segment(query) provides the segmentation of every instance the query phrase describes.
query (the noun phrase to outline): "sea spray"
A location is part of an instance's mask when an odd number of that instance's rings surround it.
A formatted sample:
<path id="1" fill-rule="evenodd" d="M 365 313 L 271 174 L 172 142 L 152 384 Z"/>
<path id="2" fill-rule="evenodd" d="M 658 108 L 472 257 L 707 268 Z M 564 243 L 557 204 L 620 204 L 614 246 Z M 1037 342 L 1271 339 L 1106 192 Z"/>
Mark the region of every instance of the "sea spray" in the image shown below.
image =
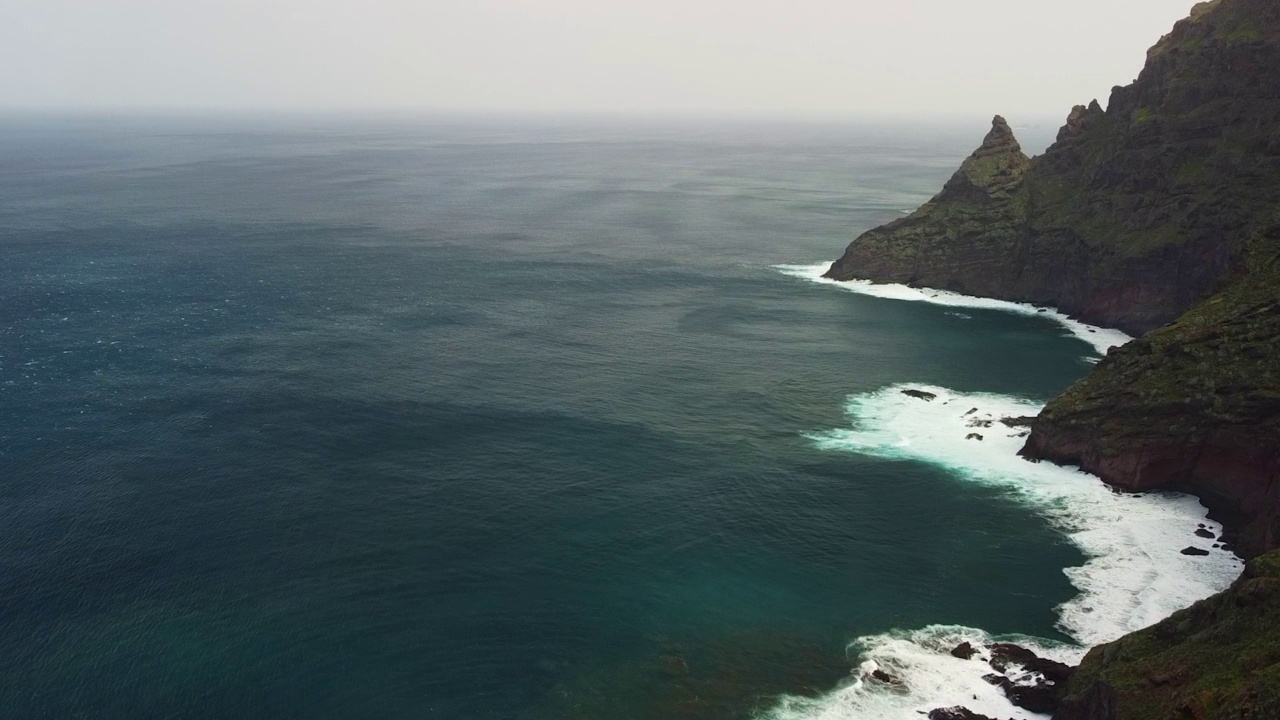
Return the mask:
<path id="1" fill-rule="evenodd" d="M 1012 705 L 1000 689 L 982 678 L 993 670 L 984 660 L 985 654 L 966 660 L 952 656 L 949 651 L 964 642 L 977 646 L 998 641 L 1016 642 L 1040 655 L 1064 662 L 1077 662 L 1082 650 L 1023 636 L 992 636 L 980 630 L 961 626 L 933 625 L 912 631 L 893 631 L 857 639 L 849 649 L 861 660 L 856 677 L 848 684 L 818 698 L 786 697 L 761 716 L 759 720 L 922 720 L 922 713 L 935 708 L 962 705 L 975 712 L 997 718 L 1028 720 L 1043 717 Z M 879 669 L 903 681 L 899 686 L 879 683 L 869 676 L 872 669 Z"/>
<path id="2" fill-rule="evenodd" d="M 1216 536 L 1221 530 L 1195 498 L 1176 493 L 1118 494 L 1093 477 L 1073 468 L 1027 461 L 1017 455 L 1027 431 L 1021 418 L 1037 414 L 1042 404 L 1027 399 L 920 385 L 897 385 L 849 397 L 847 408 L 853 427 L 808 434 L 818 448 L 897 460 L 927 463 L 948 469 L 958 482 L 973 482 L 998 489 L 1040 515 L 1074 542 L 1090 559 L 1082 566 L 1064 570 L 1080 594 L 1059 607 L 1059 629 L 1079 643 L 1077 647 L 1021 639 L 1039 654 L 1070 662 L 1077 661 L 1089 647 L 1153 624 L 1177 610 L 1225 588 L 1240 573 L 1240 559 L 1194 532 L 1203 526 Z M 765 717 L 879 720 L 919 718 L 919 712 L 958 704 L 994 717 L 1039 717 L 1015 707 L 981 677 L 991 670 L 981 659 L 964 660 L 950 656 L 949 650 L 965 640 L 979 646 L 993 639 L 979 629 L 933 626 L 919 630 L 894 632 L 857 639 L 851 649 L 864 665 L 869 662 L 902 680 L 901 686 L 875 682 L 861 676 L 846 686 L 817 699 L 785 698 Z M 1209 553 L 1205 556 L 1188 556 L 1179 552 L 1190 545 Z"/>
<path id="3" fill-rule="evenodd" d="M 1124 344 L 1133 338 L 1118 330 L 1088 325 L 1055 310 L 1028 304 L 970 296 L 943 290 L 911 287 L 899 284 L 879 284 L 861 280 L 840 281 L 824 278 L 823 274 L 831 268 L 831 262 L 806 265 L 775 265 L 775 269 L 786 275 L 841 288 L 847 291 L 879 298 L 931 303 L 948 307 L 998 310 L 1024 315 L 1045 317 L 1061 325 L 1072 335 L 1090 344 L 1100 356 L 1110 348 Z"/>

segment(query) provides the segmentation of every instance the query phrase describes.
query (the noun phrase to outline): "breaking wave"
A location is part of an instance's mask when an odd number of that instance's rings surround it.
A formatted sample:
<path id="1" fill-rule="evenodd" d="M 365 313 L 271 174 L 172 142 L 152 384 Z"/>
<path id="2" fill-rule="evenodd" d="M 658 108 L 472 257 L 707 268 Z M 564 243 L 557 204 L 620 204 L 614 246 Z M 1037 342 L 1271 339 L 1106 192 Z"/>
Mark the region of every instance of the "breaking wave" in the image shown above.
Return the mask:
<path id="1" fill-rule="evenodd" d="M 1100 356 L 1112 347 L 1122 345 L 1133 338 L 1118 330 L 1088 325 L 1055 310 L 1028 304 L 970 296 L 948 291 L 914 287 L 898 284 L 879 284 L 862 280 L 838 281 L 822 277 L 831 268 L 831 262 L 808 265 L 776 265 L 775 269 L 787 275 L 837 287 L 851 292 L 881 298 L 930 303 L 955 308 L 988 309 L 1049 318 L 1064 327 L 1070 334 L 1091 345 Z"/>
<path id="2" fill-rule="evenodd" d="M 1016 419 L 1035 415 L 1043 405 L 1026 399 L 992 394 L 959 392 L 940 387 L 898 385 L 849 397 L 846 409 L 853 426 L 808 435 L 820 449 L 930 464 L 948 469 L 956 480 L 996 488 L 1040 515 L 1074 542 L 1089 559 L 1084 565 L 1064 570 L 1080 594 L 1057 608 L 1059 629 L 1078 643 L 1072 646 L 1023 637 L 1015 640 L 1044 656 L 1075 663 L 1090 646 L 1107 642 L 1161 620 L 1176 611 L 1227 587 L 1241 570 L 1242 561 L 1210 539 L 1194 534 L 1201 527 L 1216 536 L 1222 531 L 1193 496 L 1171 493 L 1122 494 L 1111 491 L 1095 477 L 1068 467 L 1026 461 L 1016 455 L 1028 430 Z M 934 626 L 859 638 L 852 647 L 862 664 L 853 682 L 818 699 L 785 697 L 764 716 L 773 720 L 916 720 L 933 708 L 961 705 L 994 718 L 1041 718 L 1009 703 L 1000 690 L 981 679 L 992 670 L 980 657 L 963 661 L 948 652 L 963 641 L 979 645 L 994 639 L 982 630 L 952 626 Z M 903 680 L 900 686 L 867 680 L 877 668 Z M 1190 545 L 1209 552 L 1204 556 L 1188 556 L 1179 552 Z"/>

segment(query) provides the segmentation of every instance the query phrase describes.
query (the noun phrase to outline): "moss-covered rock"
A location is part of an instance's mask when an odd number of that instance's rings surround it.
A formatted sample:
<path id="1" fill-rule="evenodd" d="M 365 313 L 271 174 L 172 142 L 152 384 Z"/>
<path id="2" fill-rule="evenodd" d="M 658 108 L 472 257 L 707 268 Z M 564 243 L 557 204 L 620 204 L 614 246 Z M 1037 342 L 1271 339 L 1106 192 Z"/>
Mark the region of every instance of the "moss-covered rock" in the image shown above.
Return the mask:
<path id="1" fill-rule="evenodd" d="M 1067 696 L 1053 720 L 1274 720 L 1280 717 L 1280 551 L 1274 551 L 1252 560 L 1239 580 L 1229 589 L 1175 614 L 1156 625 L 1090 651 L 1069 682 Z"/>
<path id="2" fill-rule="evenodd" d="M 863 234 L 833 266 L 827 275 L 834 278 L 867 277 L 878 281 L 930 285 L 978 295 L 997 295 L 1013 277 L 999 269 L 1009 269 L 1006 261 L 1022 241 L 1027 210 L 1027 195 L 1022 182 L 1032 162 L 1022 151 L 1005 119 L 996 115 L 991 129 L 980 147 L 960 166 L 938 195 L 909 216 Z M 975 263 L 993 269 L 993 273 L 971 273 Z"/>

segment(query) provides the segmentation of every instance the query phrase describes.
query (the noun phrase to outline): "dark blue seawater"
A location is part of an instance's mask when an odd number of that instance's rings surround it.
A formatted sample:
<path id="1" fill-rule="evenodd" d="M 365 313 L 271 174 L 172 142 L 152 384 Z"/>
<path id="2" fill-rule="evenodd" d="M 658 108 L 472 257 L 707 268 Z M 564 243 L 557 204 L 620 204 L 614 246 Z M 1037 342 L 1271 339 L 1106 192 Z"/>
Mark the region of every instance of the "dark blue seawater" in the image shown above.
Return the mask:
<path id="1" fill-rule="evenodd" d="M 967 320 L 935 306 L 856 296 L 781 275 L 771 265 L 833 259 L 852 236 L 928 199 L 983 134 L 983 124 L 907 127 L 433 119 L 24 117 L 0 121 L 0 716 L 19 718 L 745 718 L 780 693 L 810 694 L 834 687 L 850 668 L 844 645 L 858 635 L 941 622 L 1054 636 L 1054 606 L 1074 595 L 1060 568 L 1081 562 L 1080 552 L 1015 501 L 926 465 L 820 452 L 802 433 L 843 426 L 846 396 L 906 381 L 1045 399 L 1085 372 L 1085 347 L 1045 319 L 969 309 Z"/>

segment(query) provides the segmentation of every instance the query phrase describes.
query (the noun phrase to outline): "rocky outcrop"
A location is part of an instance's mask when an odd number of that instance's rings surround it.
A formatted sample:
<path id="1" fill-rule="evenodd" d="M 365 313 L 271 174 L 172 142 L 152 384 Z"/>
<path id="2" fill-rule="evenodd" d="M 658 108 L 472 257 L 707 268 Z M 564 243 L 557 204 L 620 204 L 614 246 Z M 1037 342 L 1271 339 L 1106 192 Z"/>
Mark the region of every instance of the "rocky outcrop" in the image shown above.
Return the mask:
<path id="1" fill-rule="evenodd" d="M 964 162 L 936 197 L 907 217 L 862 234 L 826 274 L 836 279 L 866 278 L 878 281 L 946 288 L 971 294 L 997 296 L 1014 278 L 1006 260 L 1021 241 L 1027 212 L 1027 197 L 1021 183 L 1032 162 L 1021 149 L 1005 119 L 997 116 L 981 146 Z"/>
<path id="2" fill-rule="evenodd" d="M 1067 692 L 1053 720 L 1162 720 L 1175 717 L 1191 720 L 1274 720 L 1280 716 L 1280 551 L 1274 551 L 1251 561 L 1240 579 L 1230 589 L 1175 614 L 1156 625 L 1090 651 L 1067 684 Z"/>
<path id="3" fill-rule="evenodd" d="M 1073 668 L 1059 662 L 1040 657 L 1027 648 L 1012 643 L 995 643 L 986 647 L 990 654 L 988 662 L 998 672 L 983 677 L 987 682 L 1000 687 L 1012 704 L 1035 713 L 1046 714 L 1054 712 L 1059 706 L 1062 696 L 1073 673 Z M 1010 677 L 1011 669 L 1017 669 L 1032 675 L 1016 678 Z"/>
<path id="4" fill-rule="evenodd" d="M 1280 219 L 1279 215 L 1250 236 L 1243 259 L 1242 277 L 1174 322 L 1109 353 L 1090 374 L 1050 402 L 1034 422 L 1023 455 L 1078 466 L 1123 490 L 1177 489 L 1195 493 L 1230 530 L 1225 539 L 1247 558 L 1280 544 Z"/>
<path id="5" fill-rule="evenodd" d="M 988 716 L 975 713 L 961 706 L 953 706 L 955 707 L 940 708 L 932 710 L 925 716 L 930 720 L 995 720 Z"/>
<path id="6" fill-rule="evenodd" d="M 1004 119 L 997 117 L 986 139 L 937 196 L 911 215 L 858 236 L 827 274 L 836 280 L 857 278 L 941 288 L 1003 299 L 1053 305 L 1084 320 L 1140 333 L 1172 321 L 1230 278 L 1239 268 L 1243 236 L 1280 201 L 1280 72 L 1280 5 L 1269 0 L 1217 0 L 1202 4 L 1149 52 L 1146 66 L 1133 85 L 1114 88 L 1106 111 L 1097 103 L 1073 108 L 1055 143 L 1041 156 L 1027 160 Z"/>
<path id="7" fill-rule="evenodd" d="M 982 676 L 985 681 L 1000 688 L 1011 704 L 1041 715 L 1051 713 L 1058 708 L 1074 669 L 1060 662 L 1040 657 L 1033 651 L 1018 644 L 999 642 L 986 645 L 980 650 L 967 641 L 952 649 L 949 654 L 963 660 L 985 661 L 995 672 Z M 934 709 L 928 717 L 971 719 L 979 720 L 985 716 L 975 714 L 962 706 Z"/>

